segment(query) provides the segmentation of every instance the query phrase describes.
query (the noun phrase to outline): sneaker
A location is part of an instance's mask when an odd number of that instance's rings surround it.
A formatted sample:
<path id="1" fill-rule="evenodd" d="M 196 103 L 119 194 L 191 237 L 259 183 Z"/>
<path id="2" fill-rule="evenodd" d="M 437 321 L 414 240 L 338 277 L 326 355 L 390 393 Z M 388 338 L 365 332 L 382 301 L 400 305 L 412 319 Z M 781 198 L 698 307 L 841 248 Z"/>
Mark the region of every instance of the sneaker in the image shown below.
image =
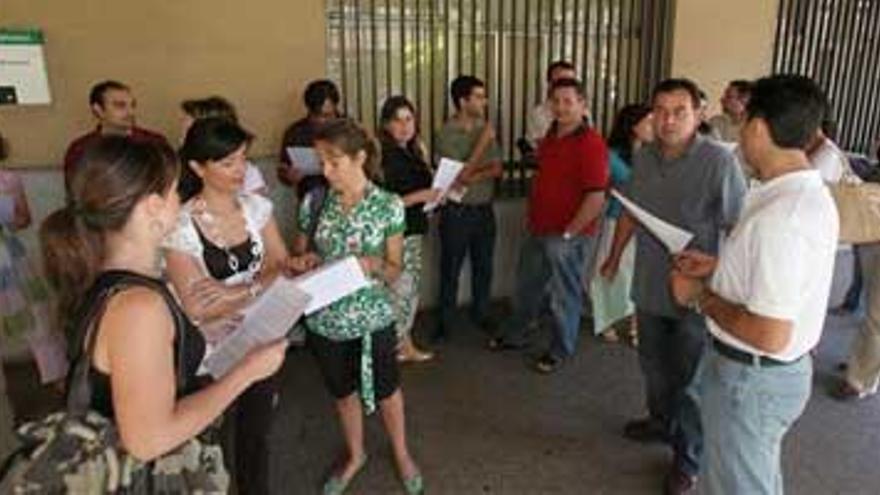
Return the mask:
<path id="1" fill-rule="evenodd" d="M 623 434 L 627 439 L 643 443 L 668 442 L 669 436 L 665 424 L 659 419 L 649 417 L 644 419 L 631 420 L 624 425 Z"/>
<path id="2" fill-rule="evenodd" d="M 563 365 L 564 361 L 562 358 L 556 357 L 549 354 L 545 354 L 536 360 L 534 364 L 534 370 L 543 374 L 551 374 L 557 371 Z"/>
<path id="3" fill-rule="evenodd" d="M 697 482 L 697 477 L 686 473 L 677 467 L 673 467 L 667 475 L 664 481 L 664 495 L 680 495 L 690 493 L 695 490 Z"/>

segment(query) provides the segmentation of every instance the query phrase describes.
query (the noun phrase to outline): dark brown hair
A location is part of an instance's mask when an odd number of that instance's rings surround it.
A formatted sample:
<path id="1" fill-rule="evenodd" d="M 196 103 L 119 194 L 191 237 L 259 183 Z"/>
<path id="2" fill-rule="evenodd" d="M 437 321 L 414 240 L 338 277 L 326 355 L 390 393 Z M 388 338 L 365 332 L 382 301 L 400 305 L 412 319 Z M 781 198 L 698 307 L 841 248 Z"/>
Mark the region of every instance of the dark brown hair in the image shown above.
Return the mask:
<path id="1" fill-rule="evenodd" d="M 379 133 L 380 139 L 384 146 L 397 146 L 397 144 L 388 132 L 386 128 L 389 123 L 396 118 L 397 112 L 402 109 L 408 110 L 412 115 L 415 121 L 415 134 L 406 145 L 407 150 L 423 161 L 427 162 L 423 145 L 421 141 L 418 120 L 419 118 L 414 105 L 405 97 L 401 95 L 397 95 L 388 98 L 384 103 L 380 112 L 380 125 L 381 129 Z"/>
<path id="2" fill-rule="evenodd" d="M 366 159 L 363 166 L 365 173 L 370 180 L 380 181 L 382 177 L 380 162 L 379 150 L 376 140 L 363 128 L 352 120 L 343 118 L 332 120 L 320 127 L 317 131 L 314 140 L 328 143 L 342 151 L 346 156 L 353 157 L 362 150 L 366 153 Z"/>
<path id="3" fill-rule="evenodd" d="M 89 147 L 71 185 L 71 196 L 67 205 L 49 215 L 41 225 L 39 234 L 47 279 L 59 295 L 58 317 L 62 327 L 72 318 L 86 289 L 91 286 L 106 255 L 105 237 L 107 233 L 116 232 L 124 228 L 139 201 L 150 194 L 167 194 L 178 173 L 178 162 L 171 148 L 163 144 L 133 140 L 123 136 L 107 136 Z"/>

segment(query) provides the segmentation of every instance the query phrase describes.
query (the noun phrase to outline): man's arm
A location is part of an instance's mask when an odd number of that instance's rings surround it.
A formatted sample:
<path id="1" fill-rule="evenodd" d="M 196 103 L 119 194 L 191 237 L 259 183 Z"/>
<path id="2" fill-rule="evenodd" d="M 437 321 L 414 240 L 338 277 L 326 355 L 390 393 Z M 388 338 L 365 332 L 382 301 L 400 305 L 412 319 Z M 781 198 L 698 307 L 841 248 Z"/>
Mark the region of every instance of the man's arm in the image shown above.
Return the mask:
<path id="1" fill-rule="evenodd" d="M 582 231 L 592 222 L 601 215 L 604 210 L 605 199 L 605 195 L 604 191 L 588 191 L 585 195 L 575 215 L 566 227 L 566 233 L 578 233 Z"/>
<path id="2" fill-rule="evenodd" d="M 777 353 L 782 351 L 789 343 L 793 326 L 791 321 L 767 317 L 750 312 L 745 306 L 733 303 L 716 294 L 709 289 L 705 289 L 700 299 L 700 307 L 704 315 L 710 318 L 731 335 L 755 348 L 768 353 Z"/>

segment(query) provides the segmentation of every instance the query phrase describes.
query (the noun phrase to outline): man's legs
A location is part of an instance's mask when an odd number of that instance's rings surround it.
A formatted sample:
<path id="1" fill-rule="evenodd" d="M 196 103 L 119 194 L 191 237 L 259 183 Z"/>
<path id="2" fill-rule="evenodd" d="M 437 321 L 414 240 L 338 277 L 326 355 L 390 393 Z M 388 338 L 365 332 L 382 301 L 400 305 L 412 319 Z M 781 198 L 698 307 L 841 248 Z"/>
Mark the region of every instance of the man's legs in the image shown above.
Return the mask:
<path id="1" fill-rule="evenodd" d="M 865 318 L 852 344 L 846 374 L 846 382 L 860 395 L 876 393 L 880 379 L 880 243 L 860 246 L 860 261 L 862 269 L 866 304 Z"/>
<path id="2" fill-rule="evenodd" d="M 667 436 L 672 416 L 673 387 L 670 378 L 668 354 L 669 340 L 675 324 L 674 319 L 638 310 L 637 315 L 639 323 L 640 342 L 638 348 L 639 362 L 643 377 L 645 388 L 646 403 L 650 419 L 656 424 L 661 425 L 665 436 Z"/>
<path id="3" fill-rule="evenodd" d="M 472 315 L 475 322 L 482 326 L 484 330 L 491 330 L 489 320 L 489 310 L 493 272 L 494 252 L 496 236 L 496 221 L 492 205 L 486 205 L 478 207 L 471 207 L 468 212 L 469 234 L 470 241 L 469 246 L 471 265 L 472 299 L 473 304 Z"/>
<path id="4" fill-rule="evenodd" d="M 740 494 L 759 495 L 767 494 L 782 495 L 783 485 L 780 462 L 781 442 L 792 424 L 803 412 L 811 391 L 812 363 L 808 355 L 795 363 L 776 367 L 762 367 L 743 364 L 719 355 L 714 349 L 707 349 L 705 356 L 701 388 L 702 419 L 705 433 L 705 474 L 703 487 L 706 493 L 712 495 Z"/>
<path id="5" fill-rule="evenodd" d="M 689 312 L 686 316 L 678 321 L 676 330 L 671 334 L 670 351 L 667 357 L 672 363 L 670 381 L 670 394 L 672 407 L 670 428 L 673 450 L 675 454 L 675 468 L 689 476 L 697 476 L 699 469 L 703 446 L 698 394 L 691 388 L 701 358 L 706 347 L 707 331 L 704 316 Z"/>
<path id="6" fill-rule="evenodd" d="M 516 347 L 521 347 L 525 346 L 526 332 L 529 324 L 538 316 L 544 301 L 543 295 L 549 279 L 549 269 L 546 258 L 543 239 L 529 235 L 525 239 L 520 249 L 517 272 L 516 290 L 514 294 L 512 315 L 505 323 L 499 340 L 505 345 Z"/>
<path id="7" fill-rule="evenodd" d="M 563 359 L 572 356 L 575 351 L 580 329 L 580 323 L 583 305 L 583 294 L 582 275 L 586 256 L 594 251 L 596 244 L 594 237 L 579 237 L 568 240 L 558 237 L 548 238 L 547 250 L 552 276 L 550 288 L 550 306 L 554 321 L 554 331 L 549 352 L 552 358 Z"/>
<path id="8" fill-rule="evenodd" d="M 460 272 L 467 250 L 467 237 L 465 216 L 465 209 L 458 205 L 452 204 L 443 207 L 440 216 L 439 228 L 440 244 L 440 274 L 439 317 L 438 326 L 433 336 L 435 339 L 447 337 L 452 319 L 456 309 Z"/>

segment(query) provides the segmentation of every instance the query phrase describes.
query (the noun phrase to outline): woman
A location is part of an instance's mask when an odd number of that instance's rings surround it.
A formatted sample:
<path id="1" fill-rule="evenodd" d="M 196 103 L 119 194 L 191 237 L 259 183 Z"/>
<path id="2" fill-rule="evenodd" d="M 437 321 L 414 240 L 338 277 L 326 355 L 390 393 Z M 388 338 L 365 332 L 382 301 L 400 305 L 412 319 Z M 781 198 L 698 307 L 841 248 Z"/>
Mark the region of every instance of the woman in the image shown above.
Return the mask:
<path id="1" fill-rule="evenodd" d="M 388 190 L 401 196 L 405 209 L 406 229 L 404 233 L 403 271 L 391 287 L 391 294 L 396 316 L 396 328 L 399 340 L 398 359 L 403 362 L 421 362 L 433 358 L 432 354 L 418 349 L 412 339 L 411 332 L 418 308 L 422 261 L 422 251 L 423 239 L 428 230 L 428 217 L 423 208 L 424 204 L 439 200 L 440 191 L 432 188 L 432 172 L 425 158 L 425 152 L 417 131 L 415 107 L 404 96 L 394 96 L 386 100 L 381 110 L 381 136 L 383 184 Z"/>
<path id="2" fill-rule="evenodd" d="M 194 122 L 200 119 L 215 117 L 229 120 L 237 124 L 238 118 L 235 108 L 229 101 L 219 96 L 212 96 L 207 98 L 186 100 L 181 103 L 182 116 L 181 121 L 181 136 L 185 137 L 188 130 Z M 268 187 L 262 174 L 257 166 L 248 160 L 242 191 L 247 193 L 268 194 Z"/>
<path id="3" fill-rule="evenodd" d="M 601 334 L 606 341 L 617 342 L 618 338 L 613 325 L 618 321 L 634 314 L 634 306 L 629 296 L 632 279 L 634 260 L 634 243 L 630 243 L 624 251 L 618 271 L 614 278 L 610 280 L 598 273 L 591 278 L 590 294 L 593 306 L 594 331 Z M 610 151 L 609 160 L 612 187 L 621 191 L 630 179 L 632 158 L 636 150 L 644 144 L 653 140 L 653 128 L 651 122 L 651 107 L 640 104 L 631 104 L 622 108 L 617 115 L 607 142 Z M 620 215 L 622 206 L 616 199 L 611 198 L 606 209 L 601 245 L 597 255 L 599 260 L 604 260 L 611 247 L 616 222 Z M 635 321 L 633 317 L 629 332 L 630 341 L 635 345 L 637 339 Z"/>
<path id="4" fill-rule="evenodd" d="M 103 313 L 95 327 L 96 331 L 92 367 L 91 408 L 115 420 L 124 447 L 132 455 L 147 462 L 170 451 L 207 428 L 248 386 L 276 373 L 283 361 L 287 343 L 281 341 L 254 350 L 224 377 L 199 389 L 195 377 L 205 346 L 196 328 L 186 318 L 176 319 L 182 313 L 160 278 L 159 258 L 161 241 L 174 227 L 179 207 L 176 185 L 178 165 L 171 150 L 158 145 L 116 136 L 104 138 L 88 151 L 71 189 L 71 203 L 47 217 L 40 230 L 47 276 L 58 291 L 61 315 L 71 318 L 102 302 L 102 294 L 112 287 L 118 290 L 107 298 Z M 178 371 L 182 366 L 186 387 L 178 391 L 176 384 Z M 184 339 L 182 360 L 176 360 L 176 340 Z M 84 335 L 75 343 L 81 354 Z M 140 281 L 135 285 L 123 285 L 126 279 Z"/>
<path id="5" fill-rule="evenodd" d="M 272 203 L 260 195 L 241 192 L 247 167 L 246 152 L 252 137 L 234 122 L 219 118 L 198 119 L 189 129 L 180 152 L 183 168 L 180 187 L 183 203 L 175 230 L 166 243 L 167 273 L 189 317 L 201 323 L 209 345 L 235 329 L 241 321 L 240 311 L 270 283 L 286 262 L 287 252 L 272 215 Z M 235 478 L 240 493 L 269 493 L 269 435 L 278 394 L 277 380 L 269 379 L 254 384 L 237 401 L 223 424 L 229 438 L 234 438 Z M 227 456 L 233 453 L 227 444 Z"/>
<path id="6" fill-rule="evenodd" d="M 319 211 L 313 240 L 314 252 L 304 252 L 310 241 L 301 233 L 296 240 L 297 252 L 306 253 L 295 260 L 292 268 L 300 270 L 319 261 L 328 262 L 355 255 L 372 284 L 309 316 L 306 343 L 315 356 L 326 385 L 335 399 L 348 453 L 341 469 L 334 472 L 324 485 L 323 494 L 342 494 L 366 461 L 363 437 L 363 412 L 372 413 L 378 400 L 386 430 L 390 438 L 399 476 L 408 494 L 423 493 L 422 477 L 408 450 L 406 441 L 403 397 L 400 387 L 396 348 L 397 342 L 389 286 L 395 283 L 401 273 L 405 218 L 403 204 L 398 197 L 377 187 L 371 180 L 378 165 L 378 151 L 375 144 L 362 128 L 347 120 L 335 120 L 318 130 L 315 143 L 330 189 L 322 206 L 316 209 L 307 204 L 300 209 L 299 222 L 300 232 L 309 232 L 312 211 Z"/>

